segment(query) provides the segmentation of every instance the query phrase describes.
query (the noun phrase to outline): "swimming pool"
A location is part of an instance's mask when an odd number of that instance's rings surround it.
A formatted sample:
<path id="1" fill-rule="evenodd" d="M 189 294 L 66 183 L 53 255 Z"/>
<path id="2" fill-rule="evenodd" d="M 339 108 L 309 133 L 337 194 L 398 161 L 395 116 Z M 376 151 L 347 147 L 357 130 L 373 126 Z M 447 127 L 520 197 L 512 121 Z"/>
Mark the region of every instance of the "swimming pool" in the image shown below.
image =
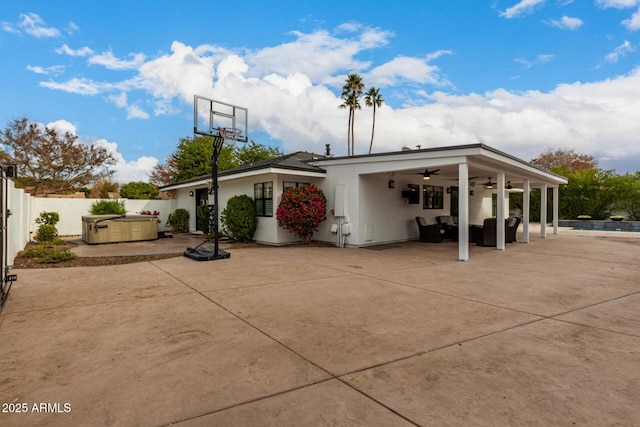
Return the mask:
<path id="1" fill-rule="evenodd" d="M 640 221 L 623 221 L 601 220 L 558 220 L 558 227 L 571 227 L 577 230 L 590 230 L 613 231 L 640 232 Z"/>

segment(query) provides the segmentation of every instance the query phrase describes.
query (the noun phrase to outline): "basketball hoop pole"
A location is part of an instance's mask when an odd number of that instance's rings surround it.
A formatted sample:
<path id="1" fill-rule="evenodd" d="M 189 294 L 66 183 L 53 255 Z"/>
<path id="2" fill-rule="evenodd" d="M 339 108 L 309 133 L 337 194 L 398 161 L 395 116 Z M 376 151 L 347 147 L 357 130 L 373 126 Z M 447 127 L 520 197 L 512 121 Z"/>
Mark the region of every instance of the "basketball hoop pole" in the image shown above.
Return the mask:
<path id="1" fill-rule="evenodd" d="M 218 191 L 218 158 L 223 146 L 225 140 L 224 136 L 213 136 L 212 173 L 212 183 L 214 195 L 214 250 L 213 259 L 222 259 L 230 257 L 230 253 L 219 249 L 219 217 L 218 210 L 219 212 Z"/>

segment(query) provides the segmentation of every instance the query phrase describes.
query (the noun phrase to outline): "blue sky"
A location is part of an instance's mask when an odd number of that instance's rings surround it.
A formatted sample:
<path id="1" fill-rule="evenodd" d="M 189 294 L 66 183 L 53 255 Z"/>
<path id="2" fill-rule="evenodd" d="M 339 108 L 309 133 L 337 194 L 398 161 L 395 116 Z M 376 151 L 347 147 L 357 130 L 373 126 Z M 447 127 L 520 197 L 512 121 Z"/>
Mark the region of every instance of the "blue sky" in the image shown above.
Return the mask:
<path id="1" fill-rule="evenodd" d="M 322 153 L 329 142 L 335 155 L 346 155 L 347 110 L 338 110 L 341 87 L 348 73 L 359 72 L 367 87 L 378 87 L 386 103 L 378 110 L 373 152 L 482 142 L 528 161 L 548 148 L 572 149 L 598 157 L 600 167 L 624 172 L 640 170 L 640 0 L 550 0 L 348 1 L 216 1 L 190 0 L 155 2 L 145 0 L 97 2 L 69 0 L 62 2 L 4 0 L 0 9 L 0 54 L 2 58 L 0 120 L 2 128 L 19 116 L 77 134 L 82 142 L 105 145 L 118 157 L 117 178 L 121 183 L 147 179 L 148 171 L 174 151 L 179 138 L 192 135 L 194 93 L 249 108 L 249 137 L 257 142 L 280 147 L 284 152 L 303 150 Z M 370 140 L 372 111 L 364 106 L 356 115 L 356 154 L 366 154 Z"/>

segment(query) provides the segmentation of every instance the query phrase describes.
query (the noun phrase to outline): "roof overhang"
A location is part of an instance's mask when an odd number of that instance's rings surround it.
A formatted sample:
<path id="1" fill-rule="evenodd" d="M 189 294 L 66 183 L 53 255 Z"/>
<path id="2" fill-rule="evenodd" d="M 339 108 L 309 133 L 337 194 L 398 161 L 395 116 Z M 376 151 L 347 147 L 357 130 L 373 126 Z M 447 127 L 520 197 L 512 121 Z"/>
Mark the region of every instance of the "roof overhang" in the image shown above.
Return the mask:
<path id="1" fill-rule="evenodd" d="M 316 172 L 303 170 L 278 167 L 271 167 L 252 170 L 226 175 L 222 172 L 218 177 L 218 183 L 270 174 L 279 174 L 309 178 L 326 178 L 326 172 Z M 168 185 L 160 188 L 160 192 L 167 191 L 173 191 L 185 188 L 201 187 L 210 185 L 212 177 L 208 175 L 184 182 Z"/>
<path id="2" fill-rule="evenodd" d="M 441 170 L 439 174 L 442 178 L 457 179 L 459 164 L 468 164 L 470 177 L 476 176 L 480 179 L 495 178 L 497 173 L 505 173 L 505 179 L 513 184 L 517 184 L 529 179 L 530 185 L 559 185 L 568 183 L 567 178 L 539 168 L 523 160 L 482 144 L 432 148 L 347 157 L 328 158 L 309 161 L 310 164 L 329 169 L 335 166 L 348 166 L 361 175 L 384 173 L 418 173 L 423 171 L 427 168 Z"/>

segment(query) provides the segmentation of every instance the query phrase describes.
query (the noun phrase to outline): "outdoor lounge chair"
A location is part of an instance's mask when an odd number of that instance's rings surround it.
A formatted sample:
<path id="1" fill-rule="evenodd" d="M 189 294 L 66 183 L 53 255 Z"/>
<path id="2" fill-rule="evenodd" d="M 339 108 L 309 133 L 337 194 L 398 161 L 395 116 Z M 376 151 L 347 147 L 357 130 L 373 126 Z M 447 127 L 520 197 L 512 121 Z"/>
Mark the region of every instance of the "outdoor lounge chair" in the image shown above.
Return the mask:
<path id="1" fill-rule="evenodd" d="M 470 226 L 470 242 L 476 243 L 477 245 L 494 247 L 497 246 L 496 235 L 496 218 L 485 218 L 482 226 Z"/>
<path id="2" fill-rule="evenodd" d="M 442 237 L 446 239 L 451 239 L 457 242 L 458 238 L 458 229 L 453 217 L 449 215 L 447 216 L 437 216 L 436 220 L 444 232 Z"/>
<path id="3" fill-rule="evenodd" d="M 512 243 L 516 242 L 516 234 L 521 221 L 520 217 L 512 217 L 507 220 L 505 235 L 505 243 Z"/>
<path id="4" fill-rule="evenodd" d="M 429 242 L 438 243 L 442 242 L 443 238 L 443 231 L 439 224 L 434 224 L 428 225 L 426 221 L 423 217 L 416 217 L 416 222 L 418 226 L 420 235 L 420 242 Z"/>
<path id="5" fill-rule="evenodd" d="M 483 222 L 483 226 L 472 226 L 470 229 L 470 241 L 482 246 L 489 246 L 493 247 L 497 246 L 496 235 L 496 226 L 497 222 L 496 218 L 486 218 Z M 505 220 L 505 243 L 511 243 L 516 242 L 516 233 L 520 223 L 521 219 L 517 217 L 513 217 Z"/>

